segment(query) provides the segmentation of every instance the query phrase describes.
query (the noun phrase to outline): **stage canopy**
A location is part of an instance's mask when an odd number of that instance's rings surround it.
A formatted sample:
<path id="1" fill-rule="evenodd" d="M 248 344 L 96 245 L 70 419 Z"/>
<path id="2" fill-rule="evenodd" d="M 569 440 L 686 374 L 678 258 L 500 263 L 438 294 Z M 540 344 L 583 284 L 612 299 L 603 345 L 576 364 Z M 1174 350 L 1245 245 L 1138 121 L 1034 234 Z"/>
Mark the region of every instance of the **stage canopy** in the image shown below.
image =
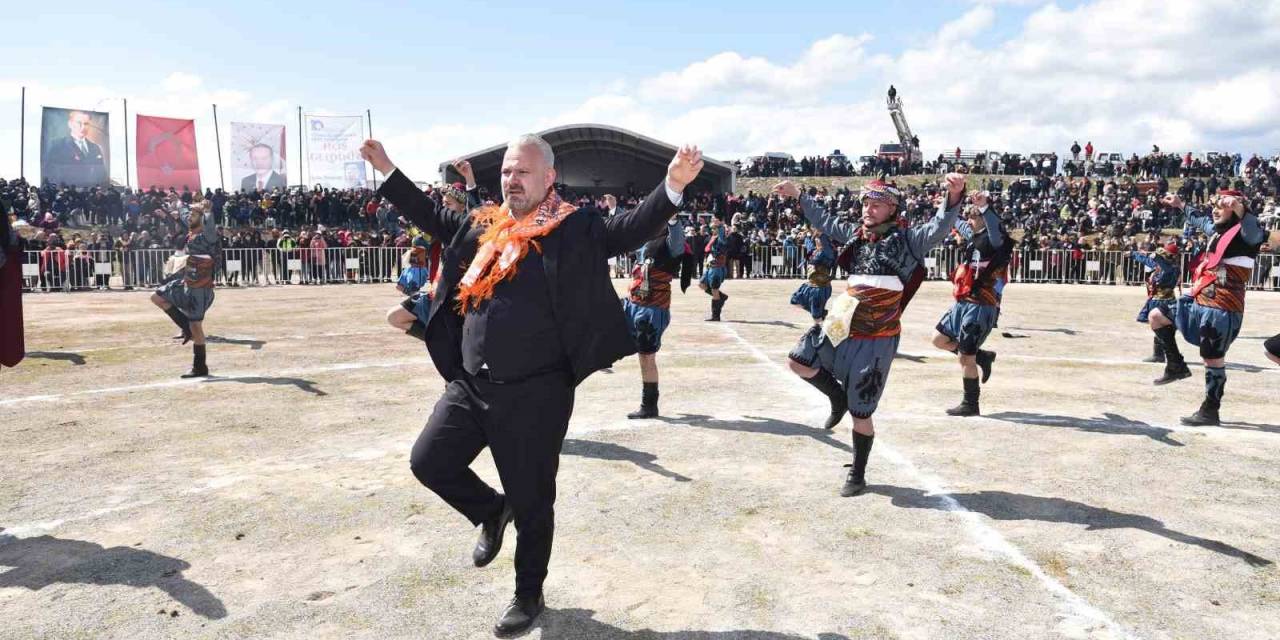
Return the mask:
<path id="1" fill-rule="evenodd" d="M 667 165 L 676 152 L 676 146 L 616 127 L 598 124 L 575 124 L 548 129 L 537 133 L 552 146 L 556 157 L 557 180 L 575 190 L 599 194 L 604 193 L 625 194 L 629 186 L 642 193 L 646 193 L 655 187 L 665 175 Z M 462 156 L 472 164 L 478 184 L 496 193 L 499 187 L 499 171 L 507 145 L 503 143 Z M 689 189 L 695 192 L 732 191 L 734 184 L 734 170 L 729 164 L 704 157 L 704 169 Z M 445 162 L 440 165 L 440 172 L 446 182 L 461 182 L 461 177 Z"/>

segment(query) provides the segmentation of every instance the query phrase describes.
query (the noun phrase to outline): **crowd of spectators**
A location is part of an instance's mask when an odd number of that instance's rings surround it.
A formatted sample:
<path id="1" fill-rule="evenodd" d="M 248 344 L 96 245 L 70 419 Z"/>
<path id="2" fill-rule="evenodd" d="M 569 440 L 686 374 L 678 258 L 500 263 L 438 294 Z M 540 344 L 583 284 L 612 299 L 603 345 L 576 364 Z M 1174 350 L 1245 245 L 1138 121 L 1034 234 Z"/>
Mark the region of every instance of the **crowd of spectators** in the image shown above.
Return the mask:
<path id="1" fill-rule="evenodd" d="M 186 230 L 184 205 L 208 199 L 226 250 L 280 249 L 264 257 L 248 250 L 240 275 L 225 274 L 223 283 L 276 277 L 285 271 L 279 262 L 294 257 L 304 260 L 302 282 L 341 279 L 343 267 L 330 250 L 369 247 L 406 251 L 418 231 L 370 189 L 289 188 L 247 192 L 61 187 L 47 184 L 37 188 L 20 179 L 0 182 L 0 206 L 39 230 L 25 247 L 40 256 L 41 274 L 51 270 L 77 288 L 105 287 L 109 278 L 94 272 L 93 263 L 111 252 L 124 256 L 125 285 L 149 280 L 128 264 L 130 251 L 145 249 L 172 251 L 183 246 Z M 1224 154 L 1202 157 L 1161 153 L 1155 148 L 1145 158 L 1132 157 L 1115 176 L 1101 175 L 1091 153 L 1076 153 L 1059 168 L 1053 154 L 1035 154 L 998 169 L 1012 174 L 985 175 L 981 182 L 1021 250 L 1104 251 L 1121 252 L 1146 248 L 1161 240 L 1160 231 L 1183 226 L 1182 212 L 1164 209 L 1159 198 L 1170 191 L 1170 178 L 1183 178 L 1176 191 L 1187 203 L 1202 204 L 1220 188 L 1233 187 L 1244 191 L 1269 225 L 1276 225 L 1276 194 L 1280 192 L 1279 160 Z M 688 193 L 682 212 L 699 265 L 708 222 L 713 215 L 729 224 L 732 274 L 741 278 L 752 272 L 751 259 L 768 254 L 785 256 L 786 266 L 799 265 L 806 227 L 796 202 L 749 190 L 746 194 Z M 931 178 L 902 176 L 897 184 L 905 191 L 905 215 L 913 224 L 932 215 L 935 189 Z M 832 210 L 853 220 L 861 216 L 857 193 L 846 187 L 819 190 L 818 198 Z M 634 207 L 643 195 L 637 192 L 618 194 L 616 206 L 599 197 L 560 188 L 567 199 L 608 212 Z M 837 155 L 806 157 L 794 164 L 798 172 L 846 176 L 854 167 L 829 160 Z M 361 264 L 360 279 L 393 280 L 398 272 L 393 260 L 376 259 L 376 264 Z M 984 159 L 964 156 L 958 148 L 954 155 L 926 163 L 922 171 L 949 171 Z M 1190 231 L 1176 240 L 1193 255 L 1203 250 L 1205 238 Z M 441 203 L 441 191 L 427 187 L 428 196 Z M 482 200 L 492 202 L 496 195 L 481 191 Z"/>

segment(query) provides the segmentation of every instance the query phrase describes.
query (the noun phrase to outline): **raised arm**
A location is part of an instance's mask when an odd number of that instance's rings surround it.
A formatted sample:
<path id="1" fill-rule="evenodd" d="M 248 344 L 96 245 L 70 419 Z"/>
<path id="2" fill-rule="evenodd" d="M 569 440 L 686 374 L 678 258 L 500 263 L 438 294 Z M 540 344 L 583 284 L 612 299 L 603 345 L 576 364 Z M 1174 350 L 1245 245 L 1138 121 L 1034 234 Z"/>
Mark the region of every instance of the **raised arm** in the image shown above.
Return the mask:
<path id="1" fill-rule="evenodd" d="M 466 197 L 466 208 L 467 212 L 482 205 L 480 198 L 477 184 L 474 175 L 474 171 L 469 162 L 463 159 L 458 159 L 451 164 L 463 177 L 465 181 Z"/>
<path id="2" fill-rule="evenodd" d="M 424 193 L 390 161 L 381 143 L 375 140 L 366 140 L 360 150 L 362 157 L 387 178 L 377 192 L 395 206 L 412 223 L 435 237 L 450 240 L 465 221 L 466 213 L 457 213 L 450 210 L 440 211 L 433 200 Z"/>
<path id="3" fill-rule="evenodd" d="M 607 255 L 613 256 L 634 251 L 661 233 L 664 225 L 677 211 L 683 200 L 682 191 L 696 177 L 704 165 L 701 152 L 697 147 L 685 145 L 679 149 L 669 165 L 667 175 L 663 182 L 634 210 L 604 219 Z"/>
<path id="4" fill-rule="evenodd" d="M 1135 250 L 1131 252 L 1131 257 L 1137 262 L 1150 269 L 1154 269 L 1158 267 L 1156 261 L 1151 257 L 1141 252 Z"/>
<path id="5" fill-rule="evenodd" d="M 1210 238 L 1215 232 L 1214 223 L 1211 215 L 1202 216 L 1195 207 L 1185 202 L 1177 195 L 1171 194 L 1166 196 L 1160 201 L 1166 206 L 1184 211 L 1184 224 L 1183 233 L 1184 237 L 1190 236 L 1192 231 L 1199 230 Z"/>
<path id="6" fill-rule="evenodd" d="M 802 213 L 808 222 L 838 243 L 847 243 L 856 234 L 857 226 L 853 223 L 841 221 L 837 215 L 828 213 L 810 194 L 800 194 L 799 202 Z"/>
<path id="7" fill-rule="evenodd" d="M 964 202 L 965 183 L 963 174 L 951 173 L 944 178 L 947 194 L 940 203 L 937 213 L 928 222 L 908 230 L 907 235 L 908 244 L 915 255 L 921 256 L 943 241 L 954 225 Z M 987 206 L 984 198 L 980 203 L 975 195 L 974 203 L 980 207 Z"/>
<path id="8" fill-rule="evenodd" d="M 1006 239 L 1005 235 L 1001 229 L 999 216 L 995 212 L 993 207 L 987 206 L 980 209 L 982 214 L 990 243 L 995 248 L 1000 248 L 1004 243 Z M 974 194 L 976 198 L 982 194 Z"/>
<path id="9" fill-rule="evenodd" d="M 1246 207 L 1241 218 L 1241 228 L 1240 235 L 1248 245 L 1260 245 L 1266 240 L 1267 236 L 1266 232 L 1262 227 L 1256 212 L 1250 210 Z"/>

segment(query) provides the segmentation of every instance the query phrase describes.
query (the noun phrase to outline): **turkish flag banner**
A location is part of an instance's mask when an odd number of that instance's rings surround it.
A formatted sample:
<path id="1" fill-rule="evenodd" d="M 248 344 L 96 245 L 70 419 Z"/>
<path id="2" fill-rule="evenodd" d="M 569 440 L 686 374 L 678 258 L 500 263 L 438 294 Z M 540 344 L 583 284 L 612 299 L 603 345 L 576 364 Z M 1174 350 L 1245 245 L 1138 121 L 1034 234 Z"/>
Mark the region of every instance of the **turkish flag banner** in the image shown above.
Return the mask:
<path id="1" fill-rule="evenodd" d="M 201 187 L 194 124 L 194 120 L 137 115 L 137 144 L 136 149 L 138 184 L 141 189 L 148 189 L 152 186 L 163 188 L 173 187 L 181 191 L 185 187 L 193 191 L 200 191 Z"/>

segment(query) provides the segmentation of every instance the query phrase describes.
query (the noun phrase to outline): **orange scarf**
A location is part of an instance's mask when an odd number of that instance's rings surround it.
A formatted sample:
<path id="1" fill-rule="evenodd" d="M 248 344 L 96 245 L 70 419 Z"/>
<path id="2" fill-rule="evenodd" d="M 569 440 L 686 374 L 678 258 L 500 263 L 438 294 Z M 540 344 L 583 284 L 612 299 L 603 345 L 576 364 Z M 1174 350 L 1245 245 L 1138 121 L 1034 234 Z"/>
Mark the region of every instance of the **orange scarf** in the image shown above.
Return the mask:
<path id="1" fill-rule="evenodd" d="M 512 215 L 507 205 L 482 207 L 472 213 L 473 223 L 487 228 L 478 241 L 480 245 L 473 260 L 459 283 L 457 298 L 459 311 L 463 313 L 476 308 L 482 302 L 491 298 L 498 283 L 513 278 L 516 273 L 518 264 L 527 254 L 531 246 L 540 253 L 542 245 L 536 240 L 550 233 L 570 214 L 577 210 L 576 206 L 562 201 L 553 191 L 534 211 L 517 221 Z"/>

